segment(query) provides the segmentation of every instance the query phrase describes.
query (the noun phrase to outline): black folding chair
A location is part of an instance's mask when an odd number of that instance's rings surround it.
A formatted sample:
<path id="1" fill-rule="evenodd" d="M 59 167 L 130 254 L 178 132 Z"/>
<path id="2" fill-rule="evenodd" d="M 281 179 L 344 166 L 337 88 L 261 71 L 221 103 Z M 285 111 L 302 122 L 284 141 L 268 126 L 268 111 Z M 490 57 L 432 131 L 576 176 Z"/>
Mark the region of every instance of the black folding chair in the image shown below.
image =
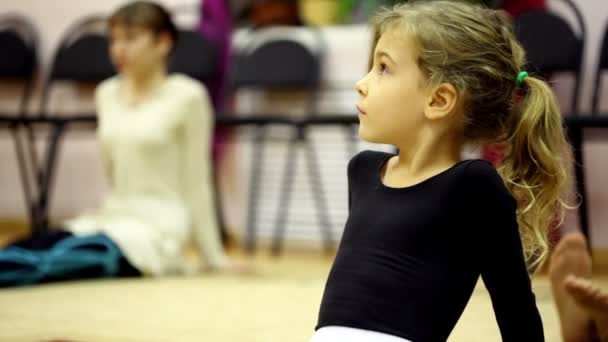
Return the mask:
<path id="1" fill-rule="evenodd" d="M 528 71 L 534 72 L 542 76 L 546 76 L 553 73 L 566 72 L 573 74 L 575 81 L 572 93 L 570 115 L 577 115 L 580 93 L 580 85 L 582 73 L 583 54 L 586 37 L 586 29 L 582 14 L 576 5 L 570 0 L 560 0 L 569 7 L 575 16 L 579 33 L 562 17 L 556 13 L 548 10 L 533 10 L 521 13 L 514 20 L 514 28 L 516 36 L 525 49 L 528 63 L 526 67 Z"/>
<path id="2" fill-rule="evenodd" d="M 53 56 L 49 73 L 43 85 L 39 108 L 39 119 L 58 119 L 54 120 L 41 121 L 40 123 L 49 124 L 51 130 L 46 147 L 44 162 L 39 169 L 37 177 L 40 190 L 37 206 L 39 212 L 36 219 L 35 232 L 40 232 L 48 229 L 48 221 L 52 184 L 61 137 L 70 123 L 81 122 L 96 123 L 96 113 L 75 116 L 71 116 L 66 113 L 50 111 L 49 102 L 53 88 L 58 82 L 67 82 L 81 84 L 96 84 L 114 75 L 115 71 L 109 57 L 107 37 L 104 32 L 105 24 L 105 17 L 100 15 L 93 15 L 78 21 L 65 32 Z"/>
<path id="3" fill-rule="evenodd" d="M 586 198 L 584 194 L 586 194 L 586 182 L 584 178 L 582 152 L 583 130 L 587 128 L 608 128 L 608 114 L 600 113 L 599 104 L 602 85 L 602 75 L 604 71 L 608 69 L 608 25 L 606 25 L 600 48 L 598 61 L 596 66 L 595 73 L 594 87 L 591 105 L 591 114 L 584 117 L 580 117 L 566 118 L 566 126 L 570 133 L 572 142 L 575 146 L 575 152 L 578 152 L 576 169 L 577 173 L 577 183 L 579 193 L 583 195 L 581 200 L 580 211 L 582 228 L 590 241 L 591 237 L 589 233 L 588 222 L 588 211 Z"/>
<path id="4" fill-rule="evenodd" d="M 316 50 L 296 40 L 288 38 L 289 34 L 284 32 L 270 38 L 264 35 L 277 28 L 250 30 L 249 43 L 241 51 L 236 59 L 228 93 L 234 94 L 237 89 L 252 88 L 271 90 L 305 89 L 309 93 L 305 118 L 290 118 L 286 114 L 264 115 L 247 115 L 243 117 L 242 125 L 255 125 L 248 206 L 246 240 L 246 250 L 252 253 L 255 249 L 257 226 L 257 205 L 261 183 L 262 167 L 264 156 L 264 145 L 268 132 L 268 128 L 273 125 L 285 125 L 293 130 L 290 138 L 280 186 L 280 190 L 277 215 L 275 223 L 272 250 L 276 256 L 281 250 L 291 198 L 296 166 L 298 147 L 303 146 L 306 153 L 307 169 L 312 193 L 316 207 L 316 212 L 326 250 L 332 250 L 331 227 L 326 199 L 323 190 L 317 155 L 307 133 L 308 125 L 304 124 L 307 119 L 317 115 L 317 99 L 321 73 L 322 45 Z M 312 30 L 316 38 L 320 37 L 317 31 Z"/>
<path id="5" fill-rule="evenodd" d="M 18 116 L 24 116 L 27 110 L 27 106 L 31 97 L 34 73 L 37 65 L 37 52 L 38 36 L 35 26 L 24 17 L 16 15 L 4 15 L 0 17 L 0 45 L 2 53 L 2 57 L 0 60 L 0 77 L 3 79 L 15 79 L 23 82 L 23 91 L 18 112 Z"/>
<path id="6" fill-rule="evenodd" d="M 182 73 L 196 79 L 202 83 L 207 83 L 215 76 L 217 60 L 217 53 L 215 47 L 198 32 L 190 30 L 179 30 L 177 42 L 170 58 L 168 71 L 171 73 Z"/>
<path id="7" fill-rule="evenodd" d="M 9 128 L 12 135 L 25 200 L 30 219 L 30 225 L 33 225 L 33 219 L 36 214 L 36 208 L 33 201 L 32 187 L 30 174 L 35 165 L 31 160 L 27 160 L 27 154 L 20 135 L 21 121 L 27 114 L 27 107 L 31 98 L 34 76 L 37 65 L 37 54 L 38 36 L 37 31 L 33 24 L 24 17 L 14 14 L 0 15 L 0 50 L 2 54 L 0 61 L 0 80 L 19 80 L 23 85 L 19 106 L 16 112 L 0 114 L 0 124 Z M 25 132 L 31 134 L 30 130 Z"/>
<path id="8" fill-rule="evenodd" d="M 566 72 L 574 74 L 574 86 L 572 92 L 570 112 L 567 118 L 579 116 L 578 108 L 581 86 L 582 68 L 586 38 L 586 29 L 582 14 L 572 0 L 559 0 L 567 6 L 574 15 L 579 31 L 578 35 L 572 26 L 562 17 L 555 13 L 548 10 L 535 10 L 523 13 L 517 16 L 514 21 L 515 34 L 527 52 L 528 65 L 526 69 L 544 76 L 559 72 Z M 575 161 L 575 174 L 577 185 L 577 190 L 581 197 L 581 201 L 579 209 L 579 216 L 581 228 L 584 234 L 589 238 L 589 230 L 585 186 L 582 134 L 582 125 L 571 123 L 580 122 L 572 118 L 572 120 L 566 120 L 570 141 L 573 146 Z"/>
<path id="9" fill-rule="evenodd" d="M 595 71 L 594 89 L 593 93 L 592 102 L 592 115 L 597 116 L 601 115 L 599 108 L 600 97 L 602 85 L 602 76 L 604 71 L 608 69 L 608 23 L 605 28 L 601 46 L 600 45 L 600 50 L 599 57 Z"/>

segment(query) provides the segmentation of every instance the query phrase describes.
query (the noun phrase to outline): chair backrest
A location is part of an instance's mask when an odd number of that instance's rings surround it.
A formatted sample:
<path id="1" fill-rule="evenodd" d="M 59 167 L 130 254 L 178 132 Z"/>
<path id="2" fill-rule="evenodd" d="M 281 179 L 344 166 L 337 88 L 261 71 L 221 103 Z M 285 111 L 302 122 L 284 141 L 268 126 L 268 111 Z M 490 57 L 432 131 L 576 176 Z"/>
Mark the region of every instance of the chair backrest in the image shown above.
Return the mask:
<path id="1" fill-rule="evenodd" d="M 305 89 L 309 91 L 308 110 L 310 114 L 316 114 L 316 99 L 321 79 L 321 65 L 325 49 L 325 44 L 319 32 L 311 28 L 316 46 L 309 46 L 300 40 L 289 37 L 291 34 L 287 31 L 283 34 L 275 35 L 271 38 L 262 37 L 266 28 L 250 32 L 251 37 L 247 45 L 241 48 L 235 59 L 229 84 L 230 91 L 234 91 L 240 88 L 262 88 L 270 90 L 277 89 Z"/>
<path id="2" fill-rule="evenodd" d="M 24 82 L 24 86 L 19 109 L 20 115 L 25 115 L 26 107 L 31 95 L 34 73 L 37 66 L 37 52 L 38 36 L 37 31 L 33 24 L 24 17 L 12 14 L 8 15 L 0 16 L 0 51 L 2 51 L 2 55 L 0 59 L 0 78 L 5 79 L 17 79 Z"/>
<path id="3" fill-rule="evenodd" d="M 293 40 L 277 40 L 265 43 L 258 47 L 248 55 L 239 56 L 234 77 L 232 80 L 233 85 L 239 87 L 286 87 L 290 88 L 295 87 L 299 88 L 303 87 L 316 86 L 319 81 L 319 77 L 320 67 L 318 58 L 308 49 L 300 43 Z"/>
<path id="4" fill-rule="evenodd" d="M 68 80 L 88 82 L 97 82 L 116 74 L 108 56 L 108 42 L 106 37 L 101 34 L 92 33 L 83 36 L 69 46 L 62 47 L 58 52 L 54 61 L 50 76 L 52 80 Z"/>
<path id="5" fill-rule="evenodd" d="M 570 72 L 574 74 L 575 84 L 572 93 L 572 103 L 571 110 L 573 114 L 577 113 L 578 107 L 584 48 L 586 37 L 586 28 L 581 12 L 571 0 L 562 0 L 574 14 L 581 33 L 576 33 L 572 26 L 562 17 L 555 13 L 548 10 L 533 10 L 521 13 L 514 20 L 515 34 L 525 49 L 528 62 L 527 69 L 545 76 L 555 72 Z"/>
<path id="6" fill-rule="evenodd" d="M 604 33 L 601 46 L 600 47 L 599 58 L 597 64 L 595 75 L 595 83 L 593 95 L 592 100 L 592 115 L 599 115 L 599 96 L 601 92 L 601 84 L 602 74 L 604 70 L 608 69 L 608 25 L 607 23 Z"/>
<path id="7" fill-rule="evenodd" d="M 40 109 L 41 113 L 46 113 L 51 88 L 56 81 L 67 81 L 91 83 L 97 83 L 114 75 L 115 71 L 109 56 L 107 35 L 98 28 L 105 23 L 105 18 L 101 16 L 91 16 L 77 22 L 65 32 L 54 55 L 48 76 L 42 90 Z"/>
<path id="8" fill-rule="evenodd" d="M 176 45 L 170 58 L 169 65 L 169 72 L 177 72 L 185 74 L 204 83 L 209 82 L 215 76 L 217 61 L 217 53 L 213 45 L 204 38 L 199 32 L 187 30 L 180 30 Z"/>

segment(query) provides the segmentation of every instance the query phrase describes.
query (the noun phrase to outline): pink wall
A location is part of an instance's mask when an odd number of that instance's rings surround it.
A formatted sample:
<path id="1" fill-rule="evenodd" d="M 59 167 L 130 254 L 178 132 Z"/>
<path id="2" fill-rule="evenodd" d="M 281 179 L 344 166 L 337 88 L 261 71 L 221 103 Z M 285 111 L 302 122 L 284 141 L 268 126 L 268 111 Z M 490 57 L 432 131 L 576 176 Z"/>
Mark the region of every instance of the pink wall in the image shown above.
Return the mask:
<path id="1" fill-rule="evenodd" d="M 89 133 L 73 133 L 70 138 L 70 144 L 65 145 L 59 166 L 57 184 L 52 211 L 57 216 L 70 216 L 97 205 L 106 189 L 102 174 L 97 144 L 94 136 Z M 27 14 L 37 24 L 41 34 L 42 64 L 48 63 L 49 57 L 61 33 L 76 19 L 86 14 L 109 11 L 124 0 L 87 1 L 73 0 L 63 0 L 47 1 L 33 0 L 7 1 L 0 1 L 0 13 L 14 12 Z M 608 185 L 602 176 L 608 172 L 608 143 L 591 137 L 601 135 L 608 136 L 608 132 L 590 132 L 586 136 L 586 169 L 589 186 L 590 218 L 594 246 L 608 249 Z M 600 38 L 608 21 L 608 2 L 604 0 L 575 0 L 587 21 L 588 43 L 586 48 L 585 75 L 583 82 L 583 95 L 581 99 L 581 111 L 588 111 L 592 88 L 593 72 L 597 59 L 597 51 Z M 23 217 L 25 213 L 12 145 L 4 132 L 0 137 L 0 217 Z M 72 88 L 58 90 L 56 105 L 71 108 L 91 107 L 87 101 L 80 103 L 61 101 L 62 98 L 73 98 L 71 93 L 78 91 Z M 12 86 L 0 85 L 0 109 L 11 105 L 14 90 Z M 556 86 L 558 95 L 566 106 L 569 79 L 559 77 Z M 167 0 L 161 2 L 170 6 L 196 2 L 197 1 Z M 608 85 L 603 93 L 602 109 L 608 113 Z M 361 49 L 368 49 L 367 34 L 361 40 Z M 567 226 L 572 227 L 576 225 L 576 220 L 570 217 Z M 559 2 L 553 0 L 549 3 Z"/>

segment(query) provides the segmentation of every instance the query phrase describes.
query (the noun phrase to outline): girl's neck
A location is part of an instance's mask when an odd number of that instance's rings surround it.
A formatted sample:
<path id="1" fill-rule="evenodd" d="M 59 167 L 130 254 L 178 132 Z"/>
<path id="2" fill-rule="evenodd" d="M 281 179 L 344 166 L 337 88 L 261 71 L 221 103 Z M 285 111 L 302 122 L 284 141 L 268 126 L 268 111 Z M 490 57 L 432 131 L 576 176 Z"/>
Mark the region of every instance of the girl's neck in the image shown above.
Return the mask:
<path id="1" fill-rule="evenodd" d="M 167 77 L 167 70 L 165 66 L 159 66 L 147 72 L 137 75 L 127 76 L 123 78 L 123 93 L 127 101 L 126 102 L 132 105 L 138 104 L 152 93 L 159 89 L 159 87 L 163 84 Z"/>
<path id="2" fill-rule="evenodd" d="M 422 133 L 418 138 L 413 141 L 398 145 L 399 151 L 399 155 L 394 158 L 385 166 L 384 175 L 388 182 L 392 183 L 398 186 L 413 184 L 431 177 L 453 166 L 461 160 L 461 153 L 463 145 L 460 140 L 452 136 L 427 134 Z"/>

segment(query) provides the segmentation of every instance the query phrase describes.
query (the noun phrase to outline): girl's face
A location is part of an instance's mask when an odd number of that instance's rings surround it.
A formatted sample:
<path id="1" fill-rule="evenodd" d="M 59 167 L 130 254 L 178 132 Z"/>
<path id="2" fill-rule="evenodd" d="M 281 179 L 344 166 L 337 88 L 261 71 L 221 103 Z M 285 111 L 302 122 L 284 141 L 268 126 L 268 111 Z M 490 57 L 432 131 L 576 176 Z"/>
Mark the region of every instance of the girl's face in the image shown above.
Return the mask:
<path id="1" fill-rule="evenodd" d="M 154 69 L 165 65 L 170 47 L 170 41 L 166 34 L 156 34 L 148 29 L 137 27 L 130 27 L 123 25 L 117 24 L 110 27 L 110 45 L 109 49 L 112 62 L 119 74 L 134 77 L 141 76 Z"/>
<path id="2" fill-rule="evenodd" d="M 409 137 L 414 137 L 421 128 L 425 118 L 424 109 L 429 100 L 430 92 L 426 86 L 426 81 L 416 62 L 414 47 L 410 37 L 403 33 L 392 31 L 386 31 L 380 38 L 374 51 L 372 68 L 367 75 L 356 84 L 356 88 L 360 95 L 360 99 L 357 105 L 360 120 L 359 133 L 362 139 L 370 142 L 397 145 L 406 143 Z"/>

